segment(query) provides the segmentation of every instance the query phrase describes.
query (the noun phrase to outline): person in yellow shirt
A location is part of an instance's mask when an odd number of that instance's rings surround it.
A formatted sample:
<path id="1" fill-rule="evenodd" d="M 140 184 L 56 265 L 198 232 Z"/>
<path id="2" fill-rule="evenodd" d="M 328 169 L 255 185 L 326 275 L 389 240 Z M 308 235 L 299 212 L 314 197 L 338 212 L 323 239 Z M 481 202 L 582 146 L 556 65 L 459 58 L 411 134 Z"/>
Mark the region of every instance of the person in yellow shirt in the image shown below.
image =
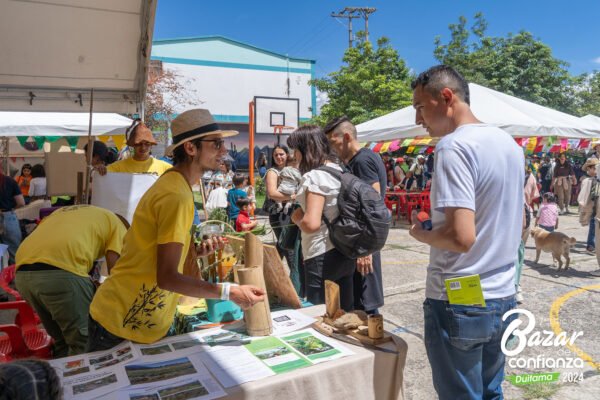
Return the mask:
<path id="1" fill-rule="evenodd" d="M 55 339 L 54 357 L 61 357 L 79 354 L 85 352 L 88 335 L 88 322 L 89 306 L 94 295 L 95 287 L 89 276 L 95 260 L 105 256 L 109 270 L 113 267 L 121 252 L 123 240 L 128 227 L 126 220 L 105 209 L 88 205 L 79 205 L 61 208 L 42 220 L 41 224 L 23 241 L 16 254 L 16 287 L 25 300 L 36 310 L 46 330 Z"/>
<path id="2" fill-rule="evenodd" d="M 131 157 L 113 163 L 109 165 L 104 169 L 97 169 L 100 174 L 104 175 L 108 172 L 131 173 L 141 173 L 154 174 L 160 176 L 173 166 L 164 161 L 155 158 L 151 156 L 151 147 L 157 144 L 152 134 L 151 130 L 140 120 L 136 118 L 128 131 L 127 145 L 134 149 Z"/>
<path id="3" fill-rule="evenodd" d="M 181 113 L 172 123 L 173 144 L 166 151 L 173 156 L 174 167 L 160 177 L 157 181 L 142 197 L 134 214 L 131 228 L 125 237 L 122 255 L 106 280 L 99 288 L 90 307 L 88 351 L 110 349 L 125 339 L 141 343 L 152 343 L 164 337 L 172 323 L 180 295 L 202 298 L 219 298 L 233 301 L 245 309 L 264 299 L 265 294 L 262 289 L 252 286 L 237 286 L 228 283 L 213 284 L 182 274 L 184 263 L 192 237 L 192 227 L 194 206 L 191 185 L 198 181 L 205 171 L 217 169 L 227 150 L 223 138 L 238 133 L 234 131 L 222 131 L 215 122 L 208 110 L 196 109 Z M 196 249 L 199 256 L 208 255 L 223 245 L 222 239 L 214 237 L 202 241 Z"/>

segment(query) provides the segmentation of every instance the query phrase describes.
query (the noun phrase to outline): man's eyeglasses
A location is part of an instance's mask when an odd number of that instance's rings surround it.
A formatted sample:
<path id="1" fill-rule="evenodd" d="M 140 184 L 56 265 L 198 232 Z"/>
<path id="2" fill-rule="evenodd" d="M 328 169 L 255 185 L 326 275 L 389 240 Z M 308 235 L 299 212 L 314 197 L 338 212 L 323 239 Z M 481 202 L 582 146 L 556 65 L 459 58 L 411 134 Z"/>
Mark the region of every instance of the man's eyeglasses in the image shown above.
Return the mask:
<path id="1" fill-rule="evenodd" d="M 205 142 L 212 142 L 216 150 L 220 150 L 223 146 L 225 142 L 225 140 L 221 138 L 219 139 L 198 139 L 198 141 Z"/>

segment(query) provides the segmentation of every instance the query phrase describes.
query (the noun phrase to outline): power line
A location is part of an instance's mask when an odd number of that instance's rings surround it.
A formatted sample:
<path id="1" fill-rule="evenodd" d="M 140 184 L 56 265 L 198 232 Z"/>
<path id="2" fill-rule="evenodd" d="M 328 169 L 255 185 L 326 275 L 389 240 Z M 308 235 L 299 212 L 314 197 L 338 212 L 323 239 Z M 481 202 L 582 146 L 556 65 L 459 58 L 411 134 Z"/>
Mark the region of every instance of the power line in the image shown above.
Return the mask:
<path id="1" fill-rule="evenodd" d="M 375 12 L 378 9 L 371 7 L 345 7 L 343 10 L 337 13 L 333 12 L 331 13 L 331 17 L 338 18 L 344 18 L 348 19 L 348 25 L 349 39 L 348 37 L 349 48 L 353 47 L 353 43 L 354 39 L 352 31 L 352 19 L 363 18 L 365 25 L 365 37 L 368 42 L 369 38 L 369 28 L 368 23 L 369 15 Z"/>

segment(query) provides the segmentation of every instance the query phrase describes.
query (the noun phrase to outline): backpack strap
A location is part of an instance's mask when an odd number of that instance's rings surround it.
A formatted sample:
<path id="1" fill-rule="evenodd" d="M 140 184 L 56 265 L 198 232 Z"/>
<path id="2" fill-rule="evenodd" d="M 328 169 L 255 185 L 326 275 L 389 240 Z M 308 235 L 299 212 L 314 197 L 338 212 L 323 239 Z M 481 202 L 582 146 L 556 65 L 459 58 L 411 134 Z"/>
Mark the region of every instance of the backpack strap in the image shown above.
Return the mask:
<path id="1" fill-rule="evenodd" d="M 343 172 L 336 169 L 335 168 L 324 165 L 321 166 L 316 169 L 319 170 L 327 172 L 338 180 L 341 181 Z"/>

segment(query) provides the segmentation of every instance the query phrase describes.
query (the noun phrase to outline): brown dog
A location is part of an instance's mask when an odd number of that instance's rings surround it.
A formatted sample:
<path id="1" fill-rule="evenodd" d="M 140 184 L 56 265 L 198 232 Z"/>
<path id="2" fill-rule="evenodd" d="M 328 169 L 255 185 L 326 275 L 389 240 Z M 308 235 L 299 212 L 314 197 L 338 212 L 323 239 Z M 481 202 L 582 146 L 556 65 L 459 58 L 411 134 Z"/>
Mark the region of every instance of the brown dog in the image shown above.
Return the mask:
<path id="1" fill-rule="evenodd" d="M 558 260 L 558 271 L 560 271 L 563 264 L 561 256 L 564 256 L 566 260 L 565 271 L 569 268 L 570 260 L 570 248 L 576 243 L 576 239 L 559 232 L 549 232 L 539 227 L 535 227 L 531 229 L 531 236 L 534 238 L 536 247 L 536 258 L 535 262 L 537 265 L 542 251 L 552 253 L 555 266 Z"/>

